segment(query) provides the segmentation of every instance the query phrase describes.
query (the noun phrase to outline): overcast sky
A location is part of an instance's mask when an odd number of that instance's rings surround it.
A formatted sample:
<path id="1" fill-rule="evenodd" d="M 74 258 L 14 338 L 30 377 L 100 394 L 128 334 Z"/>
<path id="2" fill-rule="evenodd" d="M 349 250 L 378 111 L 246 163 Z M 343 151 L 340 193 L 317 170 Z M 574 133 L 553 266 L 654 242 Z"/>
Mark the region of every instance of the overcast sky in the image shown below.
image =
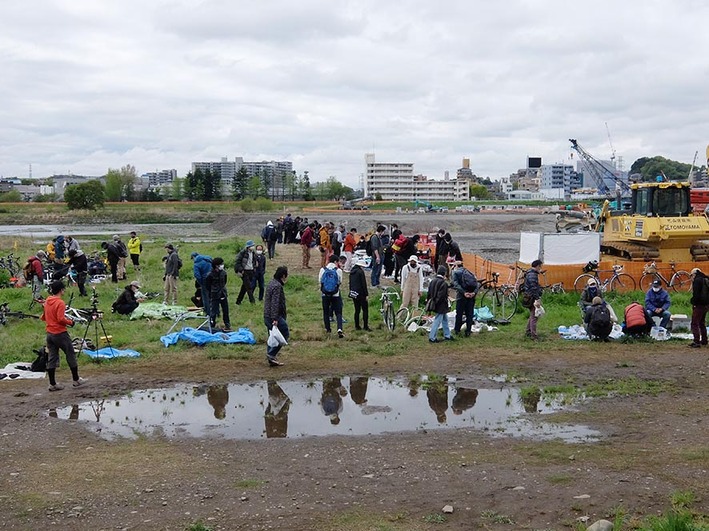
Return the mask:
<path id="1" fill-rule="evenodd" d="M 308 169 L 313 182 L 332 176 L 355 188 L 364 169 L 364 153 L 374 151 L 378 162 L 414 162 L 416 171 L 438 179 L 448 169 L 453 175 L 465 156 L 476 174 L 497 179 L 525 166 L 527 156 L 542 156 L 545 163 L 569 161 L 569 138 L 575 138 L 598 158 L 611 157 L 606 122 L 616 151 L 628 168 L 638 157 L 659 155 L 690 163 L 698 150 L 698 164 L 705 164 L 709 130 L 709 5 L 705 0 L 508 0 L 501 2 L 466 0 L 349 1 L 123 0 L 116 2 L 66 0 L 2 1 L 0 25 L 0 175 L 27 177 L 30 163 L 35 178 L 61 173 L 102 175 L 109 169 L 133 163 L 138 173 L 174 167 L 183 176 L 192 162 L 241 156 L 246 160 L 291 160 L 298 174 Z"/>

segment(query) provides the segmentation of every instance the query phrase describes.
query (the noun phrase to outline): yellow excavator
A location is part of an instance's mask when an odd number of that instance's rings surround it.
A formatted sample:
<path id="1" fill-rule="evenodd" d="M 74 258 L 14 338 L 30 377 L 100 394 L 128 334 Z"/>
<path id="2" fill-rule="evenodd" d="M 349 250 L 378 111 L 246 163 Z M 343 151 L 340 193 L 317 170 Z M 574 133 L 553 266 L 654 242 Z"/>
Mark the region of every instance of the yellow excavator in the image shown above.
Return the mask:
<path id="1" fill-rule="evenodd" d="M 601 211 L 596 229 L 603 232 L 601 252 L 629 260 L 690 262 L 709 260 L 709 245 L 702 240 L 709 240 L 709 222 L 706 216 L 693 214 L 690 202 L 690 182 L 648 182 L 630 185 L 632 196 L 630 211 L 612 211 L 610 202 L 606 200 Z"/>

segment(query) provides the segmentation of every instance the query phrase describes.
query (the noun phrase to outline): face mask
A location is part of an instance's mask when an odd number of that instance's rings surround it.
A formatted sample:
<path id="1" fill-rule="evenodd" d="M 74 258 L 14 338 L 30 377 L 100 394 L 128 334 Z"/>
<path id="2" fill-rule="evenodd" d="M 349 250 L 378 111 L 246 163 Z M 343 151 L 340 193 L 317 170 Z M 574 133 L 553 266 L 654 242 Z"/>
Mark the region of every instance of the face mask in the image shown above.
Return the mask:
<path id="1" fill-rule="evenodd" d="M 661 288 L 659 287 L 654 287 L 652 288 L 653 292 L 659 292 Z"/>
<path id="2" fill-rule="evenodd" d="M 218 270 L 224 270 L 224 266 L 225 265 L 221 264 L 218 266 Z"/>
<path id="3" fill-rule="evenodd" d="M 256 254 L 260 255 L 263 254 L 263 250 L 258 250 L 257 249 Z"/>
<path id="4" fill-rule="evenodd" d="M 595 286 L 589 286 L 589 291 L 595 291 L 597 290 L 597 286 L 593 285 Z"/>

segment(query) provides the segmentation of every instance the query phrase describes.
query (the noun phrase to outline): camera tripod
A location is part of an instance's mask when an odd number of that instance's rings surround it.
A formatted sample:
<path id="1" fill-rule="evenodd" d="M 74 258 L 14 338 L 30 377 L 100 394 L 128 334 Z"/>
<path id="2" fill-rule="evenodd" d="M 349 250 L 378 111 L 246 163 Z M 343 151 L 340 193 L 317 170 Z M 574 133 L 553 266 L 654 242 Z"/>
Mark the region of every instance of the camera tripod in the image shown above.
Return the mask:
<path id="1" fill-rule="evenodd" d="M 103 324 L 103 311 L 98 309 L 98 297 L 95 288 L 93 288 L 91 300 L 91 308 L 85 312 L 86 324 L 79 351 L 76 355 L 81 354 L 86 344 L 86 339 L 93 324 L 94 338 L 94 346 L 98 352 L 99 347 L 99 326 L 108 347 L 113 354 L 113 349 L 111 343 L 111 337 L 107 332 Z M 100 361 L 100 359 L 97 355 L 96 361 Z"/>

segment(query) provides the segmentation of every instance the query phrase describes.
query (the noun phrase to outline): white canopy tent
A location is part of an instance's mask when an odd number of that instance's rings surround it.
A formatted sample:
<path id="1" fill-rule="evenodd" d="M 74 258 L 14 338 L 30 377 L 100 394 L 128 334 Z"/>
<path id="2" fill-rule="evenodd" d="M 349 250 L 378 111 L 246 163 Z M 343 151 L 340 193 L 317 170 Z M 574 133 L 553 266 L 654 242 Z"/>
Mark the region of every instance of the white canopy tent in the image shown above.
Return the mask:
<path id="1" fill-rule="evenodd" d="M 523 232 L 520 235 L 520 250 L 519 261 L 526 264 L 530 264 L 535 260 L 539 259 L 549 265 L 584 264 L 593 260 L 600 260 L 600 233 L 588 232 L 569 234 L 551 234 Z"/>

